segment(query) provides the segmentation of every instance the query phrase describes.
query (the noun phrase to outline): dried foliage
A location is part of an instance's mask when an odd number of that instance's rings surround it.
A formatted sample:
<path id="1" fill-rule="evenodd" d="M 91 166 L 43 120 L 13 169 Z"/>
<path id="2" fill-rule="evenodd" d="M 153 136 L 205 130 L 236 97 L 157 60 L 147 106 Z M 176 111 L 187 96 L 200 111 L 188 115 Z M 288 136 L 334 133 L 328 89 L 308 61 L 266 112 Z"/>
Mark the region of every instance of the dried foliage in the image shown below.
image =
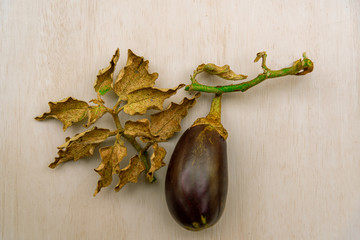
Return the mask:
<path id="1" fill-rule="evenodd" d="M 169 107 L 165 110 L 161 112 L 151 115 L 150 131 L 153 136 L 156 136 L 156 141 L 159 142 L 167 141 L 170 138 L 177 132 L 181 131 L 180 121 L 188 114 L 188 109 L 192 107 L 196 103 L 196 99 L 201 95 L 197 93 L 192 99 L 184 98 L 182 102 L 178 104 L 172 102 Z"/>
<path id="2" fill-rule="evenodd" d="M 97 98 L 90 101 L 93 105 L 70 97 L 57 102 L 49 102 L 50 111 L 34 119 L 43 120 L 53 117 L 64 123 L 64 131 L 70 126 L 87 118 L 86 129 L 107 113 L 111 114 L 114 119 L 116 129 L 112 131 L 96 127 L 78 134 L 71 138 L 67 138 L 65 143 L 59 147 L 58 156 L 49 167 L 54 168 L 62 163 L 72 160 L 76 161 L 94 154 L 94 149 L 110 137 L 115 136 L 113 144 L 99 148 L 101 162 L 95 170 L 100 176 L 94 195 L 95 197 L 103 187 L 107 187 L 112 183 L 114 174 L 118 176 L 119 181 L 115 188 L 117 192 L 125 185 L 130 182 L 136 183 L 140 174 L 144 172 L 147 179 L 151 182 L 155 181 L 154 173 L 165 164 L 163 160 L 166 154 L 165 149 L 157 144 L 171 138 L 176 132 L 180 131 L 180 122 L 187 115 L 188 109 L 194 105 L 199 94 L 190 99 L 184 98 L 180 104 L 172 103 L 164 110 L 163 104 L 165 100 L 175 94 L 184 84 L 168 89 L 154 87 L 155 81 L 158 77 L 158 73 L 148 73 L 149 62 L 129 51 L 126 66 L 120 71 L 114 83 L 113 76 L 120 55 L 118 48 L 110 61 L 109 66 L 99 71 L 94 86 Z M 136 121 L 128 120 L 123 128 L 117 115 L 122 111 L 129 115 L 143 115 L 150 109 L 160 110 L 159 112 L 151 115 L 151 121 L 146 118 Z M 128 157 L 124 141 L 129 141 L 139 153 L 131 157 L 127 166 L 121 170 L 119 163 Z M 117 104 L 111 108 L 107 107 L 101 96 L 112 91 L 118 96 Z M 135 138 L 139 138 L 145 143 L 143 147 Z M 151 157 L 146 152 L 150 149 L 154 150 Z"/>
<path id="3" fill-rule="evenodd" d="M 247 78 L 247 76 L 245 75 L 240 74 L 236 74 L 230 69 L 229 65 L 225 65 L 221 67 L 211 63 L 207 63 L 209 64 L 203 64 L 199 65 L 197 69 L 195 70 L 195 74 L 201 73 L 202 72 L 206 72 L 213 75 L 216 75 L 224 79 L 229 80 L 242 80 Z"/>
<path id="4" fill-rule="evenodd" d="M 140 159 L 138 155 L 136 155 L 130 159 L 130 164 L 129 162 L 128 166 L 123 169 L 121 169 L 118 175 L 119 177 L 119 181 L 115 188 L 116 191 L 118 191 L 126 184 L 131 182 L 136 183 L 138 179 L 138 177 L 145 169 L 145 167 L 143 163 Z"/>
<path id="5" fill-rule="evenodd" d="M 173 89 L 161 89 L 150 87 L 152 88 L 145 88 L 133 91 L 127 95 L 128 99 L 127 103 L 124 107 L 124 112 L 130 115 L 139 114 L 145 114 L 148 109 L 152 109 L 163 110 L 163 102 L 168 98 L 175 94 L 177 90 L 185 86 L 184 84 L 180 84 L 179 86 Z"/>
<path id="6" fill-rule="evenodd" d="M 140 139 L 144 142 L 162 142 L 166 141 L 172 137 L 175 133 L 181 131 L 180 121 L 187 115 L 188 109 L 192 107 L 196 103 L 196 99 L 201 95 L 197 94 L 193 98 L 189 99 L 185 97 L 182 102 L 178 104 L 172 102 L 169 107 L 165 110 L 150 116 L 151 122 L 147 119 L 142 119 L 135 122 L 129 121 L 125 122 L 125 134 L 134 137 L 141 137 Z"/>
<path id="7" fill-rule="evenodd" d="M 88 113 L 88 121 L 86 125 L 84 126 L 87 128 L 94 123 L 106 113 L 106 109 L 105 107 L 101 105 L 96 105 L 98 106 L 89 106 Z"/>
<path id="8" fill-rule="evenodd" d="M 136 90 L 150 87 L 154 87 L 155 81 L 158 77 L 158 73 L 154 73 L 150 74 L 148 71 L 148 67 L 149 61 L 144 61 L 143 57 L 136 56 L 131 50 L 128 50 L 128 57 L 126 65 L 120 72 L 115 82 L 114 86 L 114 90 L 121 100 L 127 100 L 128 94 Z"/>
<path id="9" fill-rule="evenodd" d="M 50 168 L 55 168 L 60 164 L 67 161 L 72 160 L 76 161 L 80 159 L 85 157 L 92 156 L 96 147 L 108 138 L 110 134 L 110 130 L 94 127 L 93 129 L 77 134 L 71 138 L 67 138 L 65 143 L 57 148 L 59 149 L 58 153 L 59 157 L 56 157 L 54 162 L 49 165 Z"/>
<path id="10" fill-rule="evenodd" d="M 151 167 L 149 171 L 147 173 L 147 177 L 151 183 L 152 181 L 153 183 L 154 176 L 154 172 L 164 166 L 165 166 L 165 162 L 164 164 L 163 160 L 164 159 L 166 154 L 166 150 L 162 147 L 159 147 L 157 143 L 156 142 L 153 146 L 154 152 L 151 157 Z"/>
<path id="11" fill-rule="evenodd" d="M 55 118 L 59 120 L 64 124 L 63 129 L 64 131 L 70 126 L 74 123 L 79 122 L 85 118 L 88 114 L 88 105 L 86 102 L 75 99 L 71 97 L 68 97 L 68 98 L 61 100 L 57 102 L 49 102 L 50 111 L 45 113 L 41 116 L 36 117 L 35 119 L 38 120 L 44 120 L 50 118 Z"/>
<path id="12" fill-rule="evenodd" d="M 124 143 L 121 139 L 119 134 L 118 134 L 115 141 L 114 145 L 101 148 L 99 150 L 102 161 L 99 166 L 95 170 L 102 178 L 98 181 L 98 185 L 96 190 L 94 196 L 100 191 L 102 187 L 106 187 L 110 185 L 112 181 L 112 176 L 120 173 L 120 168 L 119 164 L 122 160 L 127 154 L 127 150 Z"/>
<path id="13" fill-rule="evenodd" d="M 113 81 L 113 73 L 120 56 L 119 51 L 119 49 L 117 49 L 110 62 L 110 64 L 108 67 L 101 70 L 99 72 L 97 76 L 97 79 L 94 86 L 96 92 L 100 94 L 100 95 L 104 95 L 106 93 L 110 90 L 111 90 Z"/>

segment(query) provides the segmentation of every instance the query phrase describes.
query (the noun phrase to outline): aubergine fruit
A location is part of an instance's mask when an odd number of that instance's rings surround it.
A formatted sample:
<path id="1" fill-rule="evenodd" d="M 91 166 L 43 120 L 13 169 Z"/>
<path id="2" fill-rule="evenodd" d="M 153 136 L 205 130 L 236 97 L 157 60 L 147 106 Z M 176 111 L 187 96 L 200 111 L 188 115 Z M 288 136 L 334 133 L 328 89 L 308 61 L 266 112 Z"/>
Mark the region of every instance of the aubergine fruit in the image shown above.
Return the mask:
<path id="1" fill-rule="evenodd" d="M 193 126 L 184 132 L 177 144 L 171 157 L 167 172 L 165 184 L 166 201 L 170 212 L 173 217 L 180 225 L 189 230 L 202 230 L 215 224 L 220 218 L 224 210 L 226 200 L 228 184 L 227 154 L 226 147 L 226 140 L 227 134 L 225 129 L 223 129 L 219 119 L 217 124 L 212 124 L 215 122 L 208 121 L 212 115 L 211 111 L 206 118 L 198 119 Z M 221 127 L 218 127 L 220 123 Z"/>

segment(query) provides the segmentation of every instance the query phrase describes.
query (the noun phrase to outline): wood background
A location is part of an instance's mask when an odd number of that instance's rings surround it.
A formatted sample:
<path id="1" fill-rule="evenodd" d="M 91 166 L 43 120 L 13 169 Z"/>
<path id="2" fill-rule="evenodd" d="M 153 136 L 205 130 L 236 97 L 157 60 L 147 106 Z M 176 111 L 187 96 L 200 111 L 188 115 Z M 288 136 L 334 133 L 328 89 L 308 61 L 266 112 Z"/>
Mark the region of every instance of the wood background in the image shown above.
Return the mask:
<path id="1" fill-rule="evenodd" d="M 239 239 L 325 239 L 360 239 L 360 97 L 360 2 L 356 0 L 309 0 L 295 1 L 275 0 L 269 1 L 221 0 L 88 1 L 0 0 L 0 128 L 1 134 L 0 151 L 0 240 L 23 239 Z M 260 63 L 252 63 L 257 52 L 266 50 L 268 54 L 268 67 L 275 69 L 288 66 L 305 51 L 315 64 L 314 72 L 303 77 L 287 77 L 268 80 L 245 93 L 234 93 L 223 96 L 223 124 L 228 130 L 229 190 L 226 209 L 222 218 L 216 226 L 202 232 L 189 232 L 177 225 L 168 212 L 164 196 L 165 167 L 157 172 L 158 183 L 150 185 L 141 178 L 138 184 L 127 185 L 119 194 L 113 191 L 114 184 L 104 190 L 96 197 L 92 197 L 99 175 L 92 170 L 99 165 L 99 154 L 87 159 L 68 163 L 54 170 L 47 167 L 57 154 L 56 148 L 65 138 L 83 130 L 81 123 L 63 132 L 61 123 L 54 120 L 39 123 L 33 118 L 48 110 L 47 101 L 57 101 L 69 96 L 88 101 L 94 97 L 93 84 L 99 69 L 105 67 L 118 46 L 121 54 L 116 74 L 125 63 L 128 48 L 150 60 L 150 72 L 159 72 L 158 87 L 173 87 L 180 83 L 189 83 L 189 76 L 197 65 L 208 62 L 230 65 L 236 71 L 254 77 L 261 72 Z M 182 123 L 183 131 L 197 118 L 203 116 L 208 112 L 211 96 L 204 94 Z M 168 150 L 167 163 L 181 132 L 174 139 L 163 145 Z M 106 115 L 98 126 L 112 126 L 112 119 Z M 201 76 L 201 81 L 219 84 L 217 78 Z M 178 101 L 189 93 L 181 92 L 171 100 Z M 110 103 L 114 98 L 106 97 Z"/>

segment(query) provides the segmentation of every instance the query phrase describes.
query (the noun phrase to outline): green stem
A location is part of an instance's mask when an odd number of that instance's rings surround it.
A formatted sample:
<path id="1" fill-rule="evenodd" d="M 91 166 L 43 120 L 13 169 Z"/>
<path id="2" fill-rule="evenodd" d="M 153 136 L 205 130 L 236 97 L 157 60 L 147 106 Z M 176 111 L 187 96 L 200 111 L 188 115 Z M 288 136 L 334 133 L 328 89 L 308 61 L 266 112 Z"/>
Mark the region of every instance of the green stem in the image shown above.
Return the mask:
<path id="1" fill-rule="evenodd" d="M 270 70 L 266 65 L 266 53 L 262 52 L 257 55 L 256 61 L 262 58 L 263 61 L 262 66 L 264 73 L 260 74 L 255 78 L 249 81 L 238 84 L 222 86 L 209 86 L 200 84 L 194 79 L 192 79 L 192 83 L 186 86 L 184 90 L 191 91 L 195 91 L 204 92 L 215 93 L 219 94 L 229 92 L 239 91 L 243 92 L 269 78 L 275 78 L 284 76 L 289 75 L 304 75 L 311 72 L 313 69 L 313 62 L 305 56 L 304 52 L 304 59 L 296 60 L 292 66 L 287 68 L 283 68 L 279 70 Z"/>

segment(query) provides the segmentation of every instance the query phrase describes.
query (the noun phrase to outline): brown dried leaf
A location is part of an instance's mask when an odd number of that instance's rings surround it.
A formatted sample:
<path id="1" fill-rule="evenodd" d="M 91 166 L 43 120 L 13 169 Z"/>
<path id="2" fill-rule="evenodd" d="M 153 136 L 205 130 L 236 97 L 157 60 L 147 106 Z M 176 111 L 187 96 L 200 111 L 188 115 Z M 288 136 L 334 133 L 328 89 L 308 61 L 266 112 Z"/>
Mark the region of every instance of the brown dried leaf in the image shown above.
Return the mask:
<path id="1" fill-rule="evenodd" d="M 84 126 L 87 128 L 94 123 L 106 113 L 106 108 L 100 105 L 96 106 L 89 106 L 88 111 L 88 121 L 86 125 Z"/>
<path id="2" fill-rule="evenodd" d="M 55 158 L 55 161 L 48 166 L 51 168 L 55 168 L 60 164 L 64 162 L 72 160 L 76 161 L 83 157 L 87 157 L 93 155 L 95 148 L 101 143 L 109 137 L 110 130 L 95 127 L 90 130 L 77 134 L 71 138 L 66 138 L 66 142 L 62 145 L 57 148 L 59 149 L 58 154 L 59 156 Z"/>
<path id="3" fill-rule="evenodd" d="M 247 76 L 245 75 L 240 74 L 236 74 L 230 69 L 229 65 L 225 65 L 221 67 L 211 63 L 207 63 L 209 64 L 202 64 L 197 67 L 196 72 L 201 72 L 203 71 L 213 75 L 216 75 L 224 79 L 229 80 L 242 80 L 247 78 Z"/>
<path id="4" fill-rule="evenodd" d="M 150 131 L 150 123 L 148 119 L 142 119 L 135 122 L 131 121 L 127 121 L 125 124 L 125 129 L 124 134 L 129 136 L 136 137 L 143 137 L 147 139 L 155 139 L 155 136 L 152 135 Z"/>
<path id="5" fill-rule="evenodd" d="M 128 166 L 123 169 L 121 169 L 118 175 L 119 175 L 119 181 L 116 187 L 115 186 L 115 191 L 119 191 L 124 185 L 130 182 L 136 183 L 138 181 L 138 177 L 145 169 L 145 168 L 138 155 L 136 155 L 130 159 L 130 162 Z"/>
<path id="6" fill-rule="evenodd" d="M 162 147 L 159 147 L 157 143 L 156 143 L 152 146 L 154 150 L 154 151 L 151 157 L 151 166 L 149 170 L 146 175 L 147 179 L 148 177 L 149 182 L 153 182 L 154 178 L 154 172 L 161 168 L 161 167 L 165 166 L 165 162 L 164 164 L 163 160 L 164 159 L 166 154 L 166 150 Z"/>
<path id="7" fill-rule="evenodd" d="M 175 132 L 179 132 L 181 129 L 180 123 L 183 118 L 187 115 L 188 109 L 192 107 L 196 102 L 196 98 L 200 97 L 200 92 L 190 99 L 184 97 L 183 101 L 179 104 L 177 104 L 172 102 L 169 107 L 165 110 L 161 112 L 151 115 L 150 133 L 154 136 L 156 136 L 156 142 L 160 142 L 165 141 L 173 136 Z M 141 139 L 144 141 L 150 141 L 145 139 Z"/>
<path id="8" fill-rule="evenodd" d="M 120 135 L 117 135 L 116 140 L 113 146 L 109 146 L 102 148 L 99 150 L 102 161 L 98 167 L 94 169 L 101 177 L 98 182 L 97 187 L 94 194 L 95 197 L 102 187 L 106 187 L 110 185 L 112 181 L 112 176 L 115 174 L 119 174 L 120 170 L 119 164 L 122 160 L 127 154 L 127 150 L 125 146 L 123 141 L 120 139 Z"/>
<path id="9" fill-rule="evenodd" d="M 148 109 L 152 109 L 163 110 L 163 103 L 166 99 L 175 94 L 177 90 L 185 86 L 184 84 L 180 84 L 179 86 L 172 89 L 166 89 L 152 88 L 152 87 L 136 90 L 132 92 L 127 95 L 128 99 L 127 103 L 124 107 L 124 112 L 130 115 L 139 114 L 145 114 Z"/>
<path id="10" fill-rule="evenodd" d="M 47 112 L 42 115 L 35 118 L 37 120 L 44 120 L 50 118 L 54 118 L 59 120 L 64 123 L 63 129 L 64 131 L 70 126 L 74 123 L 78 122 L 84 119 L 88 114 L 88 105 L 86 102 L 72 98 L 73 97 L 69 97 L 57 102 L 49 102 L 50 112 Z"/>
<path id="11" fill-rule="evenodd" d="M 140 89 L 154 86 L 155 81 L 158 77 L 158 73 L 149 74 L 148 67 L 149 61 L 144 61 L 143 57 L 136 56 L 129 48 L 128 53 L 128 57 L 126 65 L 120 72 L 117 78 L 113 87 L 115 92 L 121 100 L 127 100 L 127 95 L 131 92 Z"/>
<path id="12" fill-rule="evenodd" d="M 113 73 L 115 69 L 115 67 L 119 59 L 120 54 L 119 53 L 119 49 L 117 49 L 110 62 L 110 64 L 109 66 L 105 68 L 100 70 L 97 76 L 97 78 L 94 85 L 95 91 L 101 95 L 103 95 L 110 90 L 111 90 L 113 82 Z"/>

